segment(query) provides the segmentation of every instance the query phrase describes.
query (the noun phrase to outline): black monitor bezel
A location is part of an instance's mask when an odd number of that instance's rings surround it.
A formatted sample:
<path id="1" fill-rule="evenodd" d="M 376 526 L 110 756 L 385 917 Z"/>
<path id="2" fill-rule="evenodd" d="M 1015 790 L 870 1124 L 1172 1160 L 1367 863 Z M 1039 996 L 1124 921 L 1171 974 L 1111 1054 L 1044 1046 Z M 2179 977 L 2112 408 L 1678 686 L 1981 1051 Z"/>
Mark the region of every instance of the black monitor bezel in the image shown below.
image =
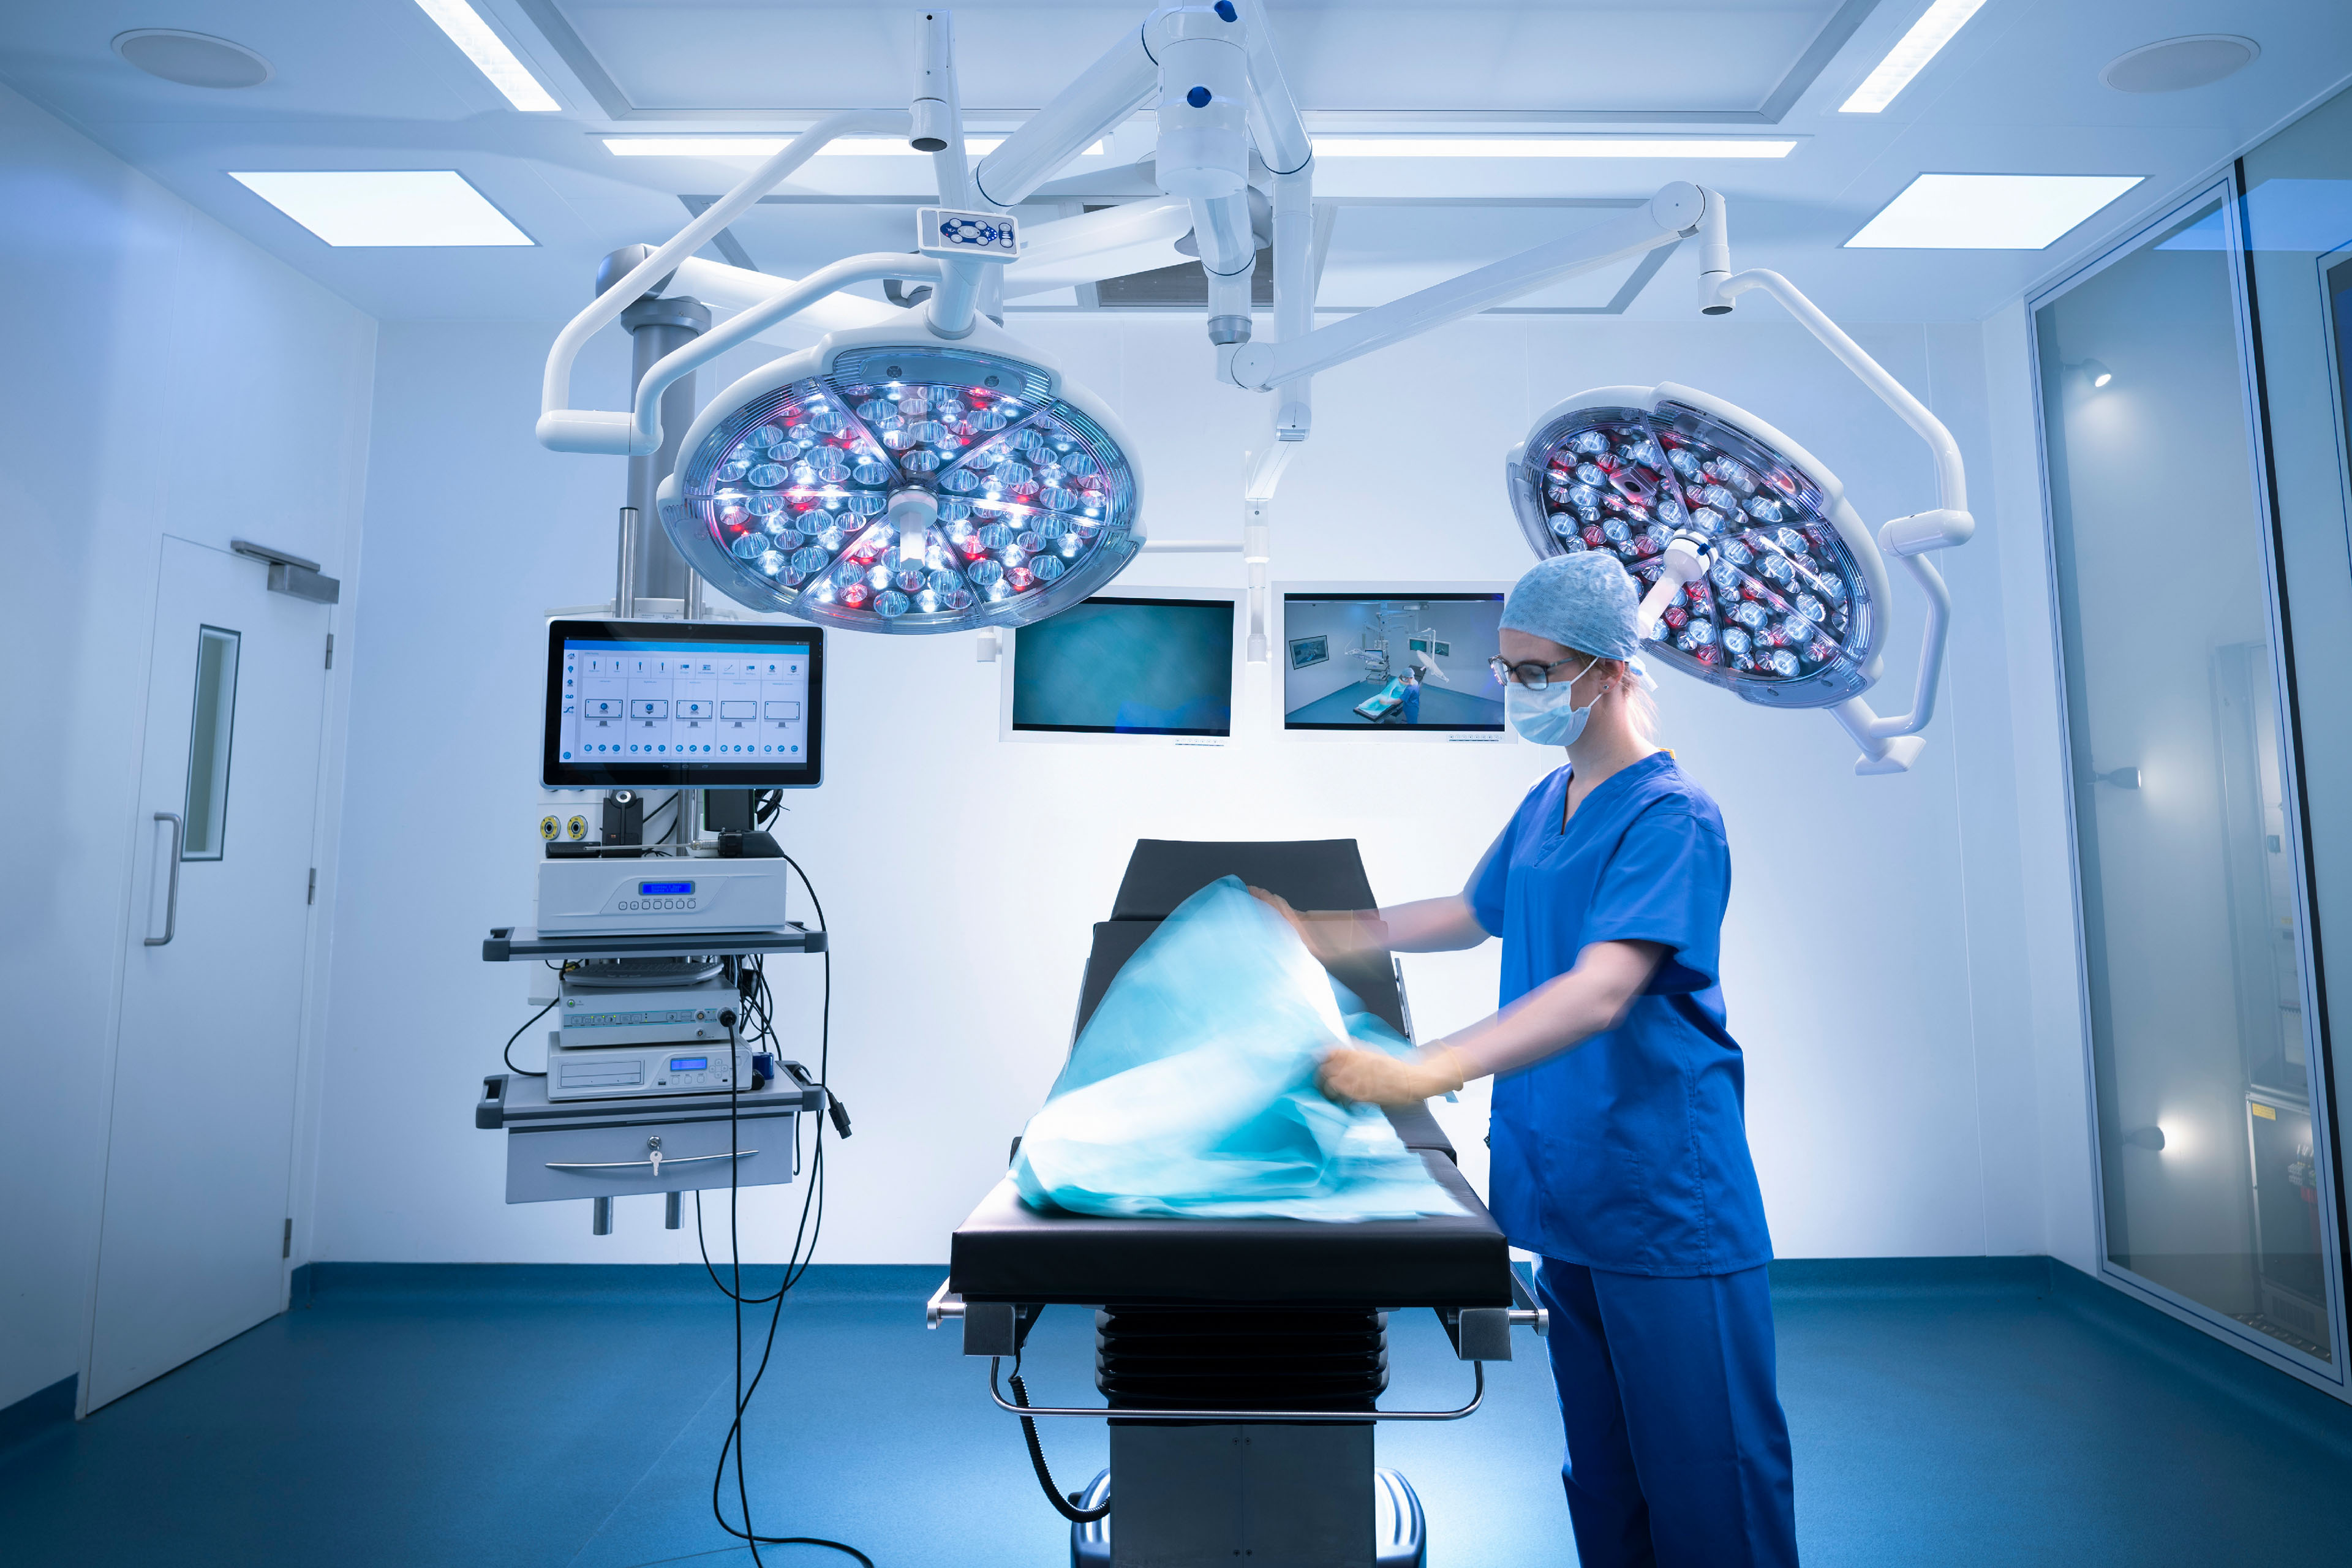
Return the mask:
<path id="1" fill-rule="evenodd" d="M 1325 591 L 1283 587 L 1280 591 L 1286 651 L 1289 641 L 1288 610 L 1293 603 L 1378 603 L 1405 601 L 1423 603 L 1488 603 L 1499 605 L 1507 597 L 1506 590 L 1394 591 Z M 1507 722 L 1492 725 L 1420 724 L 1405 729 L 1371 722 L 1295 722 L 1279 708 L 1280 695 L 1276 695 L 1281 731 L 1286 733 L 1343 733 L 1372 736 L 1413 735 L 1496 735 L 1508 733 Z M 1277 678 L 1278 690 L 1293 671 L 1286 666 Z"/>
<path id="2" fill-rule="evenodd" d="M 1163 728 L 1121 729 L 1112 726 L 1020 723 L 1013 717 L 1018 699 L 1017 689 L 1007 696 L 1004 722 L 1008 732 L 1015 736 L 1122 737 L 1230 742 L 1234 736 L 1240 682 L 1233 668 L 1232 642 L 1240 636 L 1244 622 L 1241 605 L 1231 597 L 1195 598 L 1178 594 L 1161 595 L 1114 594 L 1092 595 L 1078 604 L 1126 606 L 1153 605 L 1225 610 L 1232 617 L 1228 647 L 1229 717 L 1225 729 Z M 1017 689 L 1019 662 L 1018 637 L 1025 626 L 1013 628 L 1013 682 Z"/>
<path id="3" fill-rule="evenodd" d="M 546 698 L 542 723 L 542 785 L 555 790 L 661 787 L 814 789 L 821 784 L 824 752 L 825 634 L 822 628 L 801 623 L 649 620 L 567 616 L 548 621 Z M 566 639 L 801 645 L 809 647 L 809 760 L 803 767 L 786 769 L 762 763 L 589 763 L 562 761 L 559 756 L 560 715 L 563 694 L 563 646 Z"/>

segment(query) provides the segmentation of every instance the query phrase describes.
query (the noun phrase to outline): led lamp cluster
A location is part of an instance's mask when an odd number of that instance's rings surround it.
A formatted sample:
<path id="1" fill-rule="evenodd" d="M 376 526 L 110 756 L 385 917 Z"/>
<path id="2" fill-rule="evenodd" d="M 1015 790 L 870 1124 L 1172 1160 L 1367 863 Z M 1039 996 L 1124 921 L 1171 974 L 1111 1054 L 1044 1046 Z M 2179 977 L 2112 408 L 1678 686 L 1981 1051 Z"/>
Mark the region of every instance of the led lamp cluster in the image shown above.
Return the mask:
<path id="1" fill-rule="evenodd" d="M 872 347 L 857 342 L 880 329 L 862 329 L 761 370 L 719 396 L 690 432 L 677 475 L 663 488 L 664 525 L 695 570 L 740 604 L 868 631 L 933 632 L 1038 620 L 1097 591 L 1131 559 L 1139 542 L 1138 479 L 1108 414 L 1042 365 L 983 349 L 904 342 Z"/>
<path id="2" fill-rule="evenodd" d="M 1760 703 L 1791 707 L 1825 706 L 1859 693 L 1875 680 L 1880 629 L 1874 605 L 1886 591 L 1878 553 L 1827 470 L 1759 420 L 1685 389 L 1664 387 L 1591 393 L 1549 414 L 1507 465 L 1511 492 L 1523 529 L 1538 555 L 1604 551 L 1622 562 L 1644 595 L 1658 580 L 1666 544 L 1678 533 L 1693 541 L 1707 559 L 1706 572 L 1675 593 L 1652 635 L 1664 661 Z"/>

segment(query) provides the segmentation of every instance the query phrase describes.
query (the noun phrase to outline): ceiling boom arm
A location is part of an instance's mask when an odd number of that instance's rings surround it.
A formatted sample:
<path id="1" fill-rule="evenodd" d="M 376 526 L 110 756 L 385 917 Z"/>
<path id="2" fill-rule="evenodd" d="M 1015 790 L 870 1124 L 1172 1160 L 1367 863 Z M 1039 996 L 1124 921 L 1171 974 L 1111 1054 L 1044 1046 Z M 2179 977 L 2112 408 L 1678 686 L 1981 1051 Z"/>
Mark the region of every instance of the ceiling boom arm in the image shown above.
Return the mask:
<path id="1" fill-rule="evenodd" d="M 1265 391 L 1340 364 L 1560 280 L 1675 244 L 1698 231 L 1706 205 L 1722 198 L 1696 185 L 1678 181 L 1666 186 L 1638 210 L 1289 340 L 1273 344 L 1243 344 L 1231 357 L 1230 379 L 1244 390 Z"/>

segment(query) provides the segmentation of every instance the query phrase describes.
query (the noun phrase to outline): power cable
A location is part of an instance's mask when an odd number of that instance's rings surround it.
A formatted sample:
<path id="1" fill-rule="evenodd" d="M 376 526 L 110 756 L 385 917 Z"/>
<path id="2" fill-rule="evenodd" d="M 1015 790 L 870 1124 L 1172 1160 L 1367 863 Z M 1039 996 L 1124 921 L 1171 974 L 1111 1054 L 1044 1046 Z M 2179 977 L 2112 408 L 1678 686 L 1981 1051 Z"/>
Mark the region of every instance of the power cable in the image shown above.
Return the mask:
<path id="1" fill-rule="evenodd" d="M 744 1459 L 744 1415 L 770 1364 L 784 1296 L 806 1275 L 822 1233 L 825 1187 L 824 1147 L 827 1116 L 845 1138 L 849 1124 L 829 1088 L 830 943 L 824 948 L 818 1081 L 826 1107 L 819 1114 L 802 1211 L 780 1283 L 772 1294 L 747 1298 L 742 1289 L 739 1222 L 740 1072 L 730 1070 L 730 1284 L 720 1281 L 708 1256 L 698 1190 L 696 1201 L 698 1243 L 713 1282 L 731 1302 L 735 1341 L 733 1415 L 713 1476 L 712 1513 L 722 1529 L 749 1546 L 755 1564 L 761 1564 L 761 1545 L 806 1544 L 844 1553 L 866 1568 L 875 1568 L 871 1559 L 854 1546 L 824 1538 L 760 1535 L 752 1526 Z M 744 1032 L 737 1023 L 753 1026 L 750 1037 L 774 1047 L 772 996 L 765 978 L 763 960 L 755 959 L 737 974 L 740 1017 L 729 1019 L 730 1049 Z M 772 1303 L 771 1320 L 749 1384 L 744 1380 L 743 1306 Z M 734 1459 L 741 1528 L 730 1521 L 723 1511 L 722 1490 L 730 1451 Z M 804 870 L 786 856 L 787 863 L 806 888 L 822 932 L 825 928 L 823 907 Z"/>

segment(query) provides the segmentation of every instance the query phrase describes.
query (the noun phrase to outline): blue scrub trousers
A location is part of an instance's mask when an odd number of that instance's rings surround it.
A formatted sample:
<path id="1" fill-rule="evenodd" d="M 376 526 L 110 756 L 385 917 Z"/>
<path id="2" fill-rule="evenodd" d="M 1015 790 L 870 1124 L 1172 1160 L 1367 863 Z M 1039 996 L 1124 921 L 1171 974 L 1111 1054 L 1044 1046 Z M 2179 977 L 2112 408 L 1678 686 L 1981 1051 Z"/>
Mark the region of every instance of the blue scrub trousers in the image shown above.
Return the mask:
<path id="1" fill-rule="evenodd" d="M 1795 1568 L 1791 1449 L 1776 1389 L 1774 1341 L 1765 1267 L 1718 1276 L 1672 1278 L 1610 1272 L 1546 1258 L 1537 1276 L 1540 1295 L 1550 1314 L 1549 1343 L 1566 1431 L 1568 1457 L 1563 1477 L 1581 1568 Z"/>

